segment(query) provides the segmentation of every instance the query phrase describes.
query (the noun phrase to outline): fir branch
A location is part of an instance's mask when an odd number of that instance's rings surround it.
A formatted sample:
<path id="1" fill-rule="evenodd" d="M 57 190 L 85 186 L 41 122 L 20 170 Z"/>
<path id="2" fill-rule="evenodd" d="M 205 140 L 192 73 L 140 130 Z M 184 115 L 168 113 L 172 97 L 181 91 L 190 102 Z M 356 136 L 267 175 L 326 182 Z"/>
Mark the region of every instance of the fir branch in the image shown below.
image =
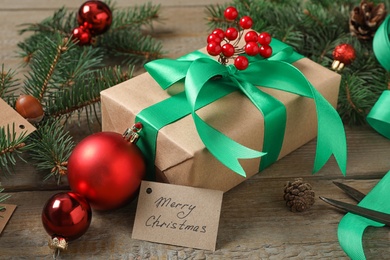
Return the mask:
<path id="1" fill-rule="evenodd" d="M 4 202 L 5 200 L 11 197 L 11 195 L 9 194 L 4 194 L 0 195 L 0 203 Z M 6 209 L 6 207 L 2 206 L 0 206 L 0 211 L 2 211 Z M 1 194 L 4 190 L 4 188 L 0 188 L 0 192 Z"/>
<path id="2" fill-rule="evenodd" d="M 31 136 L 31 151 L 30 149 L 31 158 L 36 162 L 36 166 L 38 170 L 46 171 L 50 172 L 45 176 L 44 180 L 48 180 L 50 178 L 56 179 L 58 184 L 60 184 L 62 176 L 66 175 L 67 171 L 67 162 L 72 151 L 75 145 L 73 140 L 69 133 L 65 131 L 63 126 L 56 121 L 49 120 L 41 124 L 38 129 Z"/>
<path id="3" fill-rule="evenodd" d="M 74 81 L 74 83 L 71 89 L 64 89 L 64 90 L 53 94 L 52 98 L 46 102 L 46 116 L 54 118 L 60 118 L 64 116 L 68 117 L 76 112 L 80 113 L 84 110 L 95 111 L 96 107 L 95 107 L 100 101 L 100 92 L 103 90 L 127 80 L 132 77 L 132 68 L 127 71 L 128 72 L 123 73 L 120 67 L 114 67 L 112 68 L 103 68 L 99 70 L 91 71 Z"/>
<path id="4" fill-rule="evenodd" d="M 18 32 L 21 34 L 28 32 L 41 33 L 45 34 L 46 36 L 51 35 L 58 34 L 58 33 L 65 37 L 70 35 L 71 30 L 77 26 L 76 15 L 74 12 L 68 12 L 66 8 L 62 7 L 54 13 L 52 17 L 49 17 L 39 23 L 34 23 L 22 24 L 21 26 L 25 27 Z"/>
<path id="5" fill-rule="evenodd" d="M 13 124 L 11 129 L 10 124 L 5 127 L 0 127 L 0 170 L 6 174 L 10 174 L 13 170 L 13 166 L 16 165 L 16 158 L 20 158 L 22 161 L 26 161 L 21 157 L 22 152 L 28 150 L 32 147 L 26 144 L 27 137 L 26 132 L 22 132 L 18 136 L 15 130 L 15 124 Z"/>
<path id="6" fill-rule="evenodd" d="M 241 15 L 249 15 L 253 19 L 254 25 L 253 29 L 260 32 L 267 31 L 274 37 L 290 45 L 298 52 L 325 67 L 330 68 L 333 61 L 333 51 L 336 46 L 342 43 L 349 43 L 356 49 L 356 59 L 341 72 L 342 78 L 339 97 L 338 112 L 345 122 L 352 125 L 365 123 L 366 116 L 382 92 L 389 87 L 389 74 L 384 71 L 375 59 L 372 48 L 372 41 L 363 42 L 352 36 L 349 30 L 349 20 L 352 9 L 359 4 L 357 0 L 309 0 L 305 1 L 295 0 L 288 1 L 278 0 L 234 0 L 230 3 L 206 7 L 208 24 L 212 29 L 219 28 L 225 29 L 229 25 L 223 16 L 224 9 L 230 5 L 235 6 Z M 373 3 L 384 2 L 386 6 L 390 7 L 390 0 L 378 0 Z"/>
<path id="7" fill-rule="evenodd" d="M 159 16 L 158 14 L 160 10 L 160 5 L 153 5 L 152 3 L 148 3 L 143 5 L 133 7 L 120 10 L 113 10 L 113 14 L 114 18 L 110 30 L 111 33 L 115 33 L 116 31 L 125 30 L 133 30 L 139 28 L 144 25 L 152 26 L 152 22 L 156 20 Z"/>
<path id="8" fill-rule="evenodd" d="M 144 62 L 162 57 L 162 47 L 161 43 L 154 40 L 151 36 L 147 35 L 143 35 L 141 31 L 137 30 L 132 30 L 130 31 L 122 31 L 114 33 L 106 33 L 101 39 L 100 44 L 106 48 L 110 54 L 115 56 L 122 60 L 122 64 L 126 64 L 128 65 L 136 63 L 144 63 Z M 128 37 L 123 37 L 126 35 Z"/>
<path id="9" fill-rule="evenodd" d="M 9 96 L 17 89 L 18 85 L 18 80 L 14 79 L 16 72 L 11 70 L 6 71 L 3 63 L 1 69 L 0 74 L 0 98 L 4 99 L 5 98 Z"/>

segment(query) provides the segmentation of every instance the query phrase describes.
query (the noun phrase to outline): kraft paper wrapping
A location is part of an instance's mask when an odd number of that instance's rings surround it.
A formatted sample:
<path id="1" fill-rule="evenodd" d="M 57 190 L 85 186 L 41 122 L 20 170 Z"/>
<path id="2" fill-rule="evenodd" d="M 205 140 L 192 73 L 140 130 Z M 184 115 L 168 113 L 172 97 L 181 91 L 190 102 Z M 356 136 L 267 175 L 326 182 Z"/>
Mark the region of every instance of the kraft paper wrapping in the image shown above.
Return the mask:
<path id="1" fill-rule="evenodd" d="M 198 136 L 190 114 L 184 118 L 161 129 L 158 135 L 156 157 L 155 162 L 157 177 L 169 183 L 197 187 L 227 191 L 258 172 L 260 159 L 242 160 L 241 163 L 247 175 L 246 179 L 228 169 L 209 153 Z M 147 72 L 141 75 L 101 92 L 102 118 L 102 125 L 103 131 L 111 131 L 122 133 L 134 123 L 135 117 L 141 110 L 169 97 L 172 90 L 164 91 Z M 262 115 L 244 95 L 238 92 L 234 92 L 199 110 L 198 114 L 211 125 L 238 142 L 250 148 L 262 151 L 264 124 Z M 316 137 L 317 133 L 317 124 L 315 108 L 313 100 L 285 92 L 259 87 L 264 91 L 280 100 L 287 108 L 287 124 L 282 148 L 278 160 Z M 306 58 L 304 58 L 292 64 L 303 73 L 312 84 L 332 105 L 336 108 L 341 76 Z M 182 83 L 178 83 L 173 87 L 177 91 L 182 91 L 184 87 Z M 262 77 L 267 75 L 258 75 Z"/>

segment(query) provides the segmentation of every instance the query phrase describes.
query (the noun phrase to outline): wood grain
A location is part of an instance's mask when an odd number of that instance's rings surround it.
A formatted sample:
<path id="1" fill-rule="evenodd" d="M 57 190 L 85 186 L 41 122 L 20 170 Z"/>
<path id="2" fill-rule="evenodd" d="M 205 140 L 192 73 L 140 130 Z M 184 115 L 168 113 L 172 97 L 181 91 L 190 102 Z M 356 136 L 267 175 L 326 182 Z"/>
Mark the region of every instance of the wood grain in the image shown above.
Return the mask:
<path id="1" fill-rule="evenodd" d="M 288 210 L 283 201 L 283 188 L 286 182 L 297 177 L 302 177 L 311 183 L 317 195 L 326 196 L 345 201 L 352 202 L 346 195 L 332 184 L 333 180 L 342 181 L 359 189 L 364 192 L 368 192 L 390 168 L 390 141 L 379 135 L 368 127 L 347 127 L 348 157 L 347 177 L 342 176 L 334 160 L 330 160 L 321 171 L 314 175 L 311 174 L 314 158 L 316 144 L 314 140 L 295 151 L 257 175 L 224 194 L 216 251 L 214 252 L 141 241 L 130 239 L 135 213 L 136 201 L 121 209 L 111 212 L 93 212 L 93 219 L 90 228 L 85 235 L 70 244 L 68 251 L 61 254 L 61 259 L 289 259 L 348 259 L 337 241 L 337 226 L 344 213 L 327 206 L 318 199 L 309 211 L 302 213 L 293 213 Z M 20 162 L 16 168 L 15 174 L 7 178 L 0 174 L 1 185 L 13 196 L 6 203 L 19 205 L 0 237 L 0 259 L 51 259 L 51 252 L 47 245 L 48 237 L 41 224 L 41 211 L 48 198 L 55 193 L 68 188 L 65 180 L 59 187 L 54 181 L 42 182 L 45 173 L 39 173 L 31 165 Z M 230 2 L 225 0 L 211 1 L 160 0 L 152 2 L 162 4 L 161 15 L 163 22 L 154 24 L 153 35 L 161 40 L 168 56 L 174 58 L 204 46 L 208 28 L 205 19 L 205 5 Z M 77 9 L 81 1 L 33 0 L 2 0 L 0 10 L 0 62 L 5 64 L 7 68 L 18 68 L 22 62 L 16 54 L 17 50 L 16 44 L 27 36 L 17 34 L 19 24 L 37 22 L 49 16 L 58 8 L 64 5 L 72 9 Z M 387 228 L 367 229 L 364 238 L 364 245 L 368 259 L 387 259 L 390 240 Z M 116 6 L 127 7 L 146 2 L 133 0 L 118 0 Z M 73 125 L 70 130 L 80 138 L 89 134 L 83 129 Z M 25 72 L 27 68 L 21 68 L 19 76 Z"/>

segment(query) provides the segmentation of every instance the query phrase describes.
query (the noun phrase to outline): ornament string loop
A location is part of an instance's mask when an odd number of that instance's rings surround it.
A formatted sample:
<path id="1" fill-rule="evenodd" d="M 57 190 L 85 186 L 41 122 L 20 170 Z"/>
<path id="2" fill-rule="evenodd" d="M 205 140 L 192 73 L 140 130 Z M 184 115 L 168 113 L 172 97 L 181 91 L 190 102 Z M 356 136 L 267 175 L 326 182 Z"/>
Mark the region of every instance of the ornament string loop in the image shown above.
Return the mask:
<path id="1" fill-rule="evenodd" d="M 209 151 L 214 156 L 223 164 L 240 175 L 245 176 L 245 172 L 237 160 L 262 157 L 259 171 L 277 160 L 283 143 L 286 120 L 286 109 L 282 103 L 255 86 L 261 86 L 285 91 L 315 100 L 318 122 L 318 137 L 316 158 L 313 172 L 319 171 L 333 153 L 343 174 L 346 172 L 346 141 L 343 125 L 336 111 L 322 95 L 316 90 L 300 71 L 290 64 L 304 57 L 293 51 L 291 47 L 273 38 L 271 44 L 274 55 L 267 59 L 259 57 L 250 58 L 250 64 L 247 69 L 231 73 L 230 68 L 219 63 L 206 54 L 196 51 L 176 60 L 164 59 L 153 61 L 146 64 L 145 68 L 163 89 L 167 89 L 176 82 L 184 80 L 185 91 L 153 105 L 143 110 L 137 115 L 136 120 L 143 123 L 147 137 L 141 139 L 139 146 L 151 161 L 150 165 L 154 165 L 157 133 L 161 128 L 189 114 L 192 115 L 199 136 Z M 263 152 L 253 150 L 238 143 L 211 126 L 198 116 L 196 110 L 234 91 L 242 91 L 264 116 L 265 127 Z M 219 79 L 213 80 L 217 76 L 223 76 Z M 157 118 L 155 114 L 165 115 Z M 258 75 L 267 75 L 262 78 Z"/>

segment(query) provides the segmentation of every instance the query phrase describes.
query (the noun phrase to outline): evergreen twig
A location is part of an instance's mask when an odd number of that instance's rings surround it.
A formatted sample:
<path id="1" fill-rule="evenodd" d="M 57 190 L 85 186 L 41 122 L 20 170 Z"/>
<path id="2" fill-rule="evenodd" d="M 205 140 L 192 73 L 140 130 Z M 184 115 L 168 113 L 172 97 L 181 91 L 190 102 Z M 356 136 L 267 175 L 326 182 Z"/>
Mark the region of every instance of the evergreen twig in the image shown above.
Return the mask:
<path id="1" fill-rule="evenodd" d="M 11 195 L 7 194 L 1 194 L 0 196 L 0 203 L 4 202 L 5 200 L 11 197 Z M 2 210 L 7 209 L 3 206 L 0 206 L 0 211 L 4 211 Z M 0 188 L 0 193 L 2 193 L 4 190 L 4 188 Z"/>
<path id="2" fill-rule="evenodd" d="M 230 5 L 235 6 L 239 11 L 241 15 L 250 15 L 254 22 L 254 31 L 267 31 L 276 38 L 290 45 L 297 51 L 325 67 L 330 68 L 333 61 L 332 53 L 335 47 L 342 43 L 349 43 L 356 49 L 356 59 L 340 73 L 342 77 L 338 106 L 338 111 L 345 123 L 353 125 L 365 124 L 367 115 L 379 96 L 390 84 L 390 73 L 386 72 L 375 59 L 372 48 L 372 41 L 362 41 L 350 34 L 349 29 L 349 20 L 352 9 L 359 4 L 357 0 L 309 0 L 305 1 L 297 0 L 286 1 L 280 0 L 235 0 L 223 5 L 211 5 L 207 7 L 209 28 L 225 28 L 230 25 L 223 16 L 224 9 Z M 390 6 L 390 0 L 372 1 L 375 3 L 384 2 L 388 10 Z"/>
<path id="3" fill-rule="evenodd" d="M 26 161 L 21 157 L 23 151 L 24 152 L 32 147 L 26 143 L 27 137 L 26 132 L 22 132 L 18 136 L 15 130 L 15 126 L 13 123 L 12 128 L 8 125 L 5 127 L 0 127 L 0 170 L 5 174 L 9 174 L 12 172 L 13 168 L 16 164 L 16 158 L 20 158 L 22 161 Z"/>
<path id="4" fill-rule="evenodd" d="M 57 181 L 58 184 L 60 184 L 62 176 L 66 175 L 67 171 L 67 161 L 75 145 L 73 139 L 68 132 L 65 131 L 63 126 L 56 121 L 49 120 L 38 127 L 38 128 L 31 136 L 31 151 L 30 149 L 31 158 L 36 162 L 36 166 L 38 170 L 50 172 L 45 176 L 44 180 L 54 177 Z"/>

